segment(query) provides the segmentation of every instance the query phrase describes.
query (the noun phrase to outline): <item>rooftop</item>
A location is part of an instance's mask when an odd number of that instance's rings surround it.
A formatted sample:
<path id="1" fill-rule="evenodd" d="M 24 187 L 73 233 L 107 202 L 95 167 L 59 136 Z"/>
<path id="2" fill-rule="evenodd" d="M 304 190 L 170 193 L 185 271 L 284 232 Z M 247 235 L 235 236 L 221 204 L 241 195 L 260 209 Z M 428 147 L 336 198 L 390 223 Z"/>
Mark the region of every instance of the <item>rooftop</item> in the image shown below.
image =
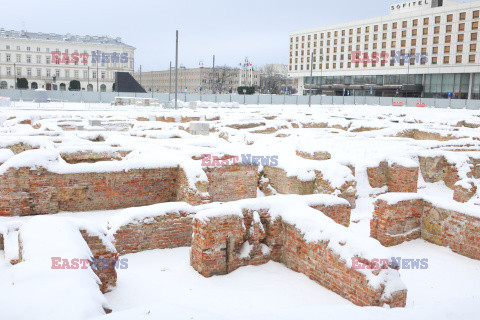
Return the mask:
<path id="1" fill-rule="evenodd" d="M 5 30 L 4 28 L 0 28 L 0 38 L 19 39 L 37 40 L 46 41 L 62 42 L 84 44 L 93 44 L 112 45 L 132 47 L 124 43 L 123 43 L 121 37 L 113 38 L 106 36 L 93 36 L 85 35 L 87 36 L 72 35 L 68 33 L 64 35 L 60 34 L 51 33 L 33 32 L 28 32 L 24 30 L 19 31 L 11 30 Z"/>

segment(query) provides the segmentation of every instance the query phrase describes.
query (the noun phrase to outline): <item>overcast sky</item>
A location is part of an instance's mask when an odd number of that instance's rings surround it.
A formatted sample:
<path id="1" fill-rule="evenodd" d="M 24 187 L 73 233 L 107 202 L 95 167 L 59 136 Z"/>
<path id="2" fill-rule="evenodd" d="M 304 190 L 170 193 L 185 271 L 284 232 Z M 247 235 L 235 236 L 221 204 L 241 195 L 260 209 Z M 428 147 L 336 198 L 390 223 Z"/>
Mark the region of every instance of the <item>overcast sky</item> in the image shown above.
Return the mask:
<path id="1" fill-rule="evenodd" d="M 212 55 L 216 54 L 216 65 L 225 65 L 236 66 L 247 57 L 256 66 L 261 66 L 267 63 L 287 63 L 288 49 L 288 33 L 295 30 L 345 22 L 388 14 L 390 4 L 404 1 L 364 0 L 357 1 L 347 0 L 311 1 L 303 0 L 241 0 L 237 1 L 221 0 L 135 0 L 131 1 L 73 0 L 56 1 L 52 0 L 3 0 L 1 26 L 8 30 L 26 30 L 35 32 L 88 35 L 105 35 L 122 38 L 124 42 L 137 48 L 135 54 L 136 70 L 141 63 L 143 71 L 168 69 L 169 61 L 174 61 L 175 53 L 175 29 L 179 30 L 180 35 L 179 48 L 179 61 L 187 67 L 198 67 L 200 59 L 204 61 L 205 66 L 212 66 Z"/>

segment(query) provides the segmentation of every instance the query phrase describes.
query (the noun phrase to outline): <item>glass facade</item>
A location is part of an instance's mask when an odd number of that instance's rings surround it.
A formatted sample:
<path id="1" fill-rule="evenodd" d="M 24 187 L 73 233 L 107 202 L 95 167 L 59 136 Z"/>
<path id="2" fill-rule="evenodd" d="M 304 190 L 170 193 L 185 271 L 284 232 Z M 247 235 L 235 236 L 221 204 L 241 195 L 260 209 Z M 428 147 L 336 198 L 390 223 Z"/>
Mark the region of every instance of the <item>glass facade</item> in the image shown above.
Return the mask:
<path id="1" fill-rule="evenodd" d="M 364 95 L 388 96 L 397 95 L 420 96 L 423 92 L 423 96 L 427 98 L 442 98 L 467 99 L 470 85 L 470 74 L 466 73 L 457 73 L 453 74 L 424 74 L 378 75 L 342 76 L 314 76 L 311 82 L 311 77 L 304 77 L 304 82 L 307 87 L 313 82 L 314 90 L 314 94 L 321 94 L 320 86 L 328 86 L 335 85 L 347 88 L 347 91 L 350 86 L 374 86 L 374 94 L 367 90 Z M 480 99 L 480 72 L 472 75 L 472 99 Z M 407 84 L 410 91 L 405 94 L 405 87 Z M 363 95 L 362 91 L 358 89 L 357 94 Z M 341 93 L 337 91 L 337 95 Z"/>

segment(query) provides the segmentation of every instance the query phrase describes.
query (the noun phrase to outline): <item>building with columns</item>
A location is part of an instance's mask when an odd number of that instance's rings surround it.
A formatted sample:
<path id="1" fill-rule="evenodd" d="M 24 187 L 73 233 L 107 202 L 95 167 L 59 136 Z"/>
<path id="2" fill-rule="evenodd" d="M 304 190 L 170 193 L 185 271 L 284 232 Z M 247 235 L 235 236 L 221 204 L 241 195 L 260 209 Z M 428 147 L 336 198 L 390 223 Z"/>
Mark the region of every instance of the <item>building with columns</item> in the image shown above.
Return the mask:
<path id="1" fill-rule="evenodd" d="M 135 48 L 122 42 L 121 38 L 112 38 L 105 36 L 81 36 L 68 34 L 64 35 L 49 33 L 36 33 L 24 31 L 8 31 L 2 28 L 0 32 L 0 89 L 12 89 L 16 87 L 16 80 L 22 78 L 27 79 L 29 89 L 68 90 L 71 81 L 75 80 L 80 83 L 80 90 L 89 91 L 114 91 L 115 72 L 126 72 L 133 73 L 134 67 L 134 54 Z"/>
<path id="2" fill-rule="evenodd" d="M 479 35 L 480 1 L 460 2 L 441 0 L 416 0 L 388 6 L 389 15 L 363 20 L 291 32 L 289 36 L 289 75 L 299 79 L 299 92 L 316 94 L 343 95 L 406 96 L 444 98 L 480 99 L 480 52 Z M 313 78 L 309 77 L 312 70 Z"/>

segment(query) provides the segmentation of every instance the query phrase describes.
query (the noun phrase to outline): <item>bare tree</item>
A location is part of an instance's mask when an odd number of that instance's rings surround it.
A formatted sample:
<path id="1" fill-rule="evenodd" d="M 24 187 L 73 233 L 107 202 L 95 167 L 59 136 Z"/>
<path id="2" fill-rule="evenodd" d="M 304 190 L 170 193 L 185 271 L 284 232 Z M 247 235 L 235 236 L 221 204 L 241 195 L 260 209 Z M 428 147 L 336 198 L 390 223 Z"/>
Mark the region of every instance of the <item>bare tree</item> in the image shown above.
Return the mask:
<path id="1" fill-rule="evenodd" d="M 214 87 L 215 92 L 223 93 L 229 90 L 232 86 L 234 75 L 236 71 L 232 68 L 228 66 L 224 65 L 224 66 L 218 68 L 215 73 L 215 82 Z"/>
<path id="2" fill-rule="evenodd" d="M 287 78 L 287 74 L 285 69 L 284 71 L 284 66 L 272 64 L 268 64 L 264 66 L 263 71 L 261 77 L 261 84 L 262 92 L 265 93 L 279 94 L 285 89 Z"/>

